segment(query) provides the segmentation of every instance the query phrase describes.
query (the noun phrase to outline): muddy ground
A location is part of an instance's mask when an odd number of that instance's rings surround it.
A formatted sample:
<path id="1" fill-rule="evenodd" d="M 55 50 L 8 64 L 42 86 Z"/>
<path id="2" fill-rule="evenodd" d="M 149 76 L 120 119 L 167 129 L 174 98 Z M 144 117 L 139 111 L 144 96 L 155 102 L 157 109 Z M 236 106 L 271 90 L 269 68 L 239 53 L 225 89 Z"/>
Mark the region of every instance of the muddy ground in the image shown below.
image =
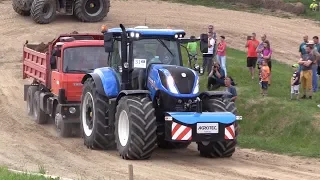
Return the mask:
<path id="1" fill-rule="evenodd" d="M 194 144 L 185 150 L 178 150 L 166 151 L 157 149 L 152 158 L 146 161 L 123 161 L 115 151 L 104 152 L 88 150 L 83 144 L 83 140 L 79 138 L 61 139 L 56 137 L 53 125 L 39 126 L 26 116 L 26 107 L 23 101 L 23 85 L 21 60 L 23 43 L 27 40 L 31 43 L 49 42 L 60 33 L 70 32 L 74 30 L 81 32 L 100 32 L 101 23 L 80 23 L 72 17 L 59 17 L 51 25 L 37 25 L 28 17 L 22 17 L 13 12 L 10 1 L 0 3 L 0 99 L 0 112 L 2 116 L 0 120 L 0 164 L 23 170 L 38 171 L 38 165 L 42 166 L 52 174 L 73 178 L 94 179 L 117 179 L 121 180 L 127 178 L 127 164 L 133 163 L 135 178 L 140 180 L 147 179 L 183 179 L 187 180 L 202 179 L 291 179 L 320 179 L 320 159 L 306 159 L 284 156 L 244 149 L 238 149 L 231 159 L 208 159 L 199 157 Z M 243 50 L 246 36 L 254 31 L 259 35 L 266 32 L 275 52 L 274 57 L 284 62 L 289 63 L 296 61 L 298 56 L 298 46 L 304 34 L 316 35 L 319 28 L 316 23 L 309 20 L 295 19 L 284 19 L 263 15 L 201 7 L 150 1 L 114 1 L 109 14 L 103 23 L 111 27 L 123 23 L 127 25 L 144 25 L 145 18 L 148 26 L 157 27 L 167 27 L 184 28 L 188 35 L 204 33 L 207 24 L 214 22 L 218 33 L 225 35 L 229 46 Z M 212 14 L 209 20 L 208 13 Z"/>

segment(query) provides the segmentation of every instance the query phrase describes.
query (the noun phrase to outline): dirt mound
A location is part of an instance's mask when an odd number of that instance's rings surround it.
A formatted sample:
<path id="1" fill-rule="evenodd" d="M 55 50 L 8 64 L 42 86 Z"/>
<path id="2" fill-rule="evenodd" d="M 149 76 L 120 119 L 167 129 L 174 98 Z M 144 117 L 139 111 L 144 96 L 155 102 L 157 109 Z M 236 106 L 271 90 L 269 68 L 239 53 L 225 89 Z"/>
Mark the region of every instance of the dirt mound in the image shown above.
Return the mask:
<path id="1" fill-rule="evenodd" d="M 291 9 L 291 12 L 298 15 L 303 14 L 306 12 L 306 8 L 304 4 L 300 2 L 297 3 L 293 6 L 295 7 Z"/>

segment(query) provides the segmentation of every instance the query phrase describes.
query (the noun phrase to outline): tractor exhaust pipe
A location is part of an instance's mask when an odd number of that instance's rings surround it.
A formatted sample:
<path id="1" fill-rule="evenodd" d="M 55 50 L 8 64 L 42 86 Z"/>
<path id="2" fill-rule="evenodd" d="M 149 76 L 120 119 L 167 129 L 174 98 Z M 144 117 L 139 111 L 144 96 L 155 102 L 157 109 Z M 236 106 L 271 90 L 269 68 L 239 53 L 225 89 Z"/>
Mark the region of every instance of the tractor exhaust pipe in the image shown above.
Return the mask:
<path id="1" fill-rule="evenodd" d="M 121 90 L 127 90 L 132 89 L 131 86 L 129 76 L 130 78 L 129 71 L 129 64 L 127 61 L 127 41 L 128 38 L 126 30 L 123 24 L 120 24 L 120 27 L 122 31 L 121 38 L 121 56 L 122 68 L 121 85 Z"/>

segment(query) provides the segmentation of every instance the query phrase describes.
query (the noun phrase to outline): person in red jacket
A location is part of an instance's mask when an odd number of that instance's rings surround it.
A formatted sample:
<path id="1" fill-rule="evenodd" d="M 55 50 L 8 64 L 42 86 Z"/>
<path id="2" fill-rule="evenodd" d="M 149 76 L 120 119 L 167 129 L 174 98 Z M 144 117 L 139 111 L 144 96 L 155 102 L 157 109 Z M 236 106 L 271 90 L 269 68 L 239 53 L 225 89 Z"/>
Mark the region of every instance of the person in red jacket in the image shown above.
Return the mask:
<path id="1" fill-rule="evenodd" d="M 254 79 L 255 69 L 257 61 L 257 54 L 256 50 L 259 44 L 259 42 L 256 38 L 256 34 L 254 33 L 253 32 L 251 38 L 247 40 L 245 47 L 248 49 L 247 56 L 247 66 L 249 69 L 250 73 L 252 77 L 252 79 Z"/>
<path id="2" fill-rule="evenodd" d="M 218 43 L 217 54 L 217 59 L 218 61 L 225 73 L 225 76 L 227 76 L 226 60 L 226 45 L 227 47 L 225 40 L 225 36 L 220 36 L 220 42 Z"/>

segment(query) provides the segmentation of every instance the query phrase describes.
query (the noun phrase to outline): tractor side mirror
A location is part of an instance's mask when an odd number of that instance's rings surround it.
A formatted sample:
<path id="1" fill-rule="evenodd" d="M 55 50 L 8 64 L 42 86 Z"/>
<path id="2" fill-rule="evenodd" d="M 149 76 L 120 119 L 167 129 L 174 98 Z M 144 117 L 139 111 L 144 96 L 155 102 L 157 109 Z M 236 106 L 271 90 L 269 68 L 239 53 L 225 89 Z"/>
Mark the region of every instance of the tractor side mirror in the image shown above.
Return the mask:
<path id="1" fill-rule="evenodd" d="M 105 52 L 113 52 L 113 34 L 111 33 L 105 32 L 104 35 L 104 44 Z"/>
<path id="2" fill-rule="evenodd" d="M 208 51 L 208 35 L 206 34 L 201 34 L 200 37 L 200 51 L 203 53 L 207 53 Z"/>

